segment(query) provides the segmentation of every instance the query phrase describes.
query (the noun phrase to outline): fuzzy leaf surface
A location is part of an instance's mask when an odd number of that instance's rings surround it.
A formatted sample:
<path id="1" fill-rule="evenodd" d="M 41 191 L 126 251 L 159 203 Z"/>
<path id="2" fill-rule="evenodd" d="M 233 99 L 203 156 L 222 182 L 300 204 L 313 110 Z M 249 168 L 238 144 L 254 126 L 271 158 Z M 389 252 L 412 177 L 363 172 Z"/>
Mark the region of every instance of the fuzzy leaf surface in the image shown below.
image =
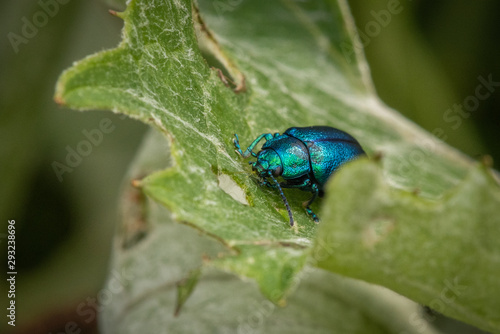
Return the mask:
<path id="1" fill-rule="evenodd" d="M 146 194 L 172 211 L 174 220 L 196 228 L 222 243 L 230 252 L 211 264 L 242 276 L 254 278 L 265 295 L 275 302 L 281 301 L 294 285 L 294 279 L 307 261 L 318 227 L 305 214 L 300 204 L 310 196 L 298 191 L 285 191 L 296 220 L 294 228 L 289 228 L 281 197 L 274 191 L 260 187 L 251 179 L 249 166 L 234 153 L 233 134 L 237 132 L 244 147 L 260 134 L 280 132 L 291 126 L 330 125 L 346 131 L 357 138 L 370 156 L 378 152 L 383 155 L 378 184 L 357 182 L 356 186 L 330 190 L 339 202 L 344 198 L 352 199 L 349 207 L 364 211 L 367 204 L 359 193 L 368 194 L 386 187 L 407 191 L 418 190 L 420 199 L 440 204 L 447 193 L 454 191 L 475 166 L 468 159 L 385 106 L 373 92 L 366 63 L 358 48 L 354 47 L 354 28 L 345 2 L 247 1 L 222 9 L 209 2 L 200 2 L 200 12 L 188 1 L 152 1 L 136 0 L 129 3 L 126 11 L 120 15 L 125 21 L 123 42 L 115 49 L 99 53 L 80 62 L 63 74 L 57 86 L 56 100 L 77 109 L 103 108 L 125 113 L 152 125 L 167 136 L 171 142 L 172 166 L 147 176 L 138 183 Z M 328 242 L 332 226 L 338 226 L 344 218 L 326 212 L 316 244 Z M 216 70 L 207 65 L 206 58 L 233 78 L 239 93 L 226 86 Z M 487 313 L 477 322 L 444 309 L 443 313 L 463 319 L 486 329 L 484 323 L 496 323 L 494 317 Z M 401 293 L 421 301 L 428 286 L 424 284 L 418 288 L 397 289 Z M 314 263 L 334 271 L 339 270 L 337 255 Z M 387 282 L 374 279 L 379 274 L 371 272 L 362 278 L 393 287 L 398 277 L 389 277 Z M 498 214 L 497 195 L 485 198 L 490 214 Z M 425 215 L 424 209 L 415 202 L 404 202 L 402 212 L 409 208 Z M 436 245 L 442 244 L 438 235 L 428 234 L 426 242 Z M 486 265 L 495 265 L 496 248 L 491 248 Z M 390 199 L 387 208 L 400 205 L 397 199 Z M 421 240 L 403 240 L 419 248 Z M 402 214 L 398 218 L 411 224 L 412 218 Z M 316 211 L 326 204 L 326 200 L 313 206 Z M 455 224 L 461 227 L 461 218 L 457 215 Z M 427 268 L 425 258 L 417 266 Z M 354 232 L 356 225 L 344 224 Z M 425 274 L 435 275 L 430 269 Z M 496 183 L 491 177 L 489 185 Z"/>

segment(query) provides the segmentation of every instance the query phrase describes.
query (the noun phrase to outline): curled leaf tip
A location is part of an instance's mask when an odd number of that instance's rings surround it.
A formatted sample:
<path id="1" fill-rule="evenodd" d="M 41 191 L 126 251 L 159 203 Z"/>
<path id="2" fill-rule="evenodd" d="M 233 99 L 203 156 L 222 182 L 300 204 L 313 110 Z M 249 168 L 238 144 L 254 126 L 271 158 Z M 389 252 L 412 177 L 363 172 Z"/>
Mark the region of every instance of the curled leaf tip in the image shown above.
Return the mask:
<path id="1" fill-rule="evenodd" d="M 57 95 L 54 98 L 54 100 L 57 104 L 61 106 L 65 106 L 66 105 L 65 100 L 61 97 L 63 96 Z"/>
<path id="2" fill-rule="evenodd" d="M 110 9 L 107 11 L 113 16 L 118 17 L 122 19 L 124 19 L 124 12 L 118 12 L 114 10 Z"/>
<path id="3" fill-rule="evenodd" d="M 381 161 L 383 157 L 383 153 L 381 151 L 377 151 L 372 157 L 372 158 L 375 162 L 379 162 Z"/>
<path id="4" fill-rule="evenodd" d="M 483 165 L 484 166 L 488 168 L 492 168 L 494 164 L 493 158 L 489 155 L 485 155 L 481 158 L 481 162 Z"/>

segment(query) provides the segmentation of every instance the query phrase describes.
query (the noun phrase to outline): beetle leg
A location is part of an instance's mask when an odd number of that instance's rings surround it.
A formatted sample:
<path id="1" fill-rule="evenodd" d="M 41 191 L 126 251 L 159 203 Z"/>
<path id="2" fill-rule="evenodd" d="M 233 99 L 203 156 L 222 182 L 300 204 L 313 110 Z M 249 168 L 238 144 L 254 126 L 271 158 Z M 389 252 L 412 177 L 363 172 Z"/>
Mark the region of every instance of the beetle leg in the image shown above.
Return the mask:
<path id="1" fill-rule="evenodd" d="M 319 218 L 317 216 L 312 210 L 310 206 L 318 196 L 319 192 L 319 188 L 318 188 L 317 184 L 312 183 L 310 179 L 306 179 L 303 183 L 299 184 L 297 184 L 280 183 L 281 188 L 301 188 L 310 187 L 313 194 L 312 198 L 309 200 L 303 203 L 303 205 L 305 208 L 308 215 L 310 215 L 315 222 L 319 222 Z M 272 186 L 274 185 L 269 185 Z"/>
<path id="2" fill-rule="evenodd" d="M 235 150 L 239 155 L 243 155 L 243 153 L 240 146 L 239 141 L 238 135 L 234 133 L 235 139 L 233 139 L 233 143 L 234 143 L 236 149 Z"/>
<path id="3" fill-rule="evenodd" d="M 308 179 L 306 179 L 303 183 L 299 184 L 292 184 L 285 182 L 280 183 L 280 186 L 283 188 L 303 188 L 309 186 L 311 183 L 312 182 Z"/>
<path id="4" fill-rule="evenodd" d="M 253 152 L 254 147 L 264 138 L 264 139 L 269 140 L 273 138 L 273 135 L 269 133 L 266 134 L 262 134 L 255 139 L 245 151 L 242 150 L 239 143 L 239 139 L 237 134 L 235 134 L 235 139 L 233 139 L 234 144 L 236 149 L 235 148 L 235 152 L 242 156 L 244 158 L 248 158 L 250 155 L 256 158 L 257 154 Z"/>
<path id="5" fill-rule="evenodd" d="M 317 216 L 312 210 L 310 207 L 310 206 L 317 197 L 319 192 L 318 186 L 316 184 L 312 184 L 312 190 L 313 194 L 312 198 L 308 201 L 303 203 L 304 206 L 308 215 L 310 215 L 315 222 L 317 223 L 319 222 L 319 218 Z"/>
<path id="6" fill-rule="evenodd" d="M 272 188 L 277 188 L 277 186 L 276 185 L 271 183 L 266 179 L 262 179 L 261 178 L 259 186 L 260 185 L 261 186 L 266 186 Z"/>
<path id="7" fill-rule="evenodd" d="M 299 184 L 291 184 L 287 182 L 280 182 L 279 185 L 282 188 L 302 188 L 307 186 L 310 185 L 310 180 L 305 180 L 303 183 Z M 263 185 L 267 186 L 271 188 L 275 188 L 279 187 L 275 184 L 271 183 L 265 179 L 261 181 L 261 185 Z"/>

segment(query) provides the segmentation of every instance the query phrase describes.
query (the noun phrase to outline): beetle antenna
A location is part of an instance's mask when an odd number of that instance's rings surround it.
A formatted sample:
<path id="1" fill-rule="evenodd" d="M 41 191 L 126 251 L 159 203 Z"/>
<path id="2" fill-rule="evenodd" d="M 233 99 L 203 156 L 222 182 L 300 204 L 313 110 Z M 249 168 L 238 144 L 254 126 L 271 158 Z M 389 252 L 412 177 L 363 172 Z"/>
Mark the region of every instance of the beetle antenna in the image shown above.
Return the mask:
<path id="1" fill-rule="evenodd" d="M 278 181 L 269 173 L 269 177 L 273 180 L 277 187 L 288 212 L 290 222 L 290 226 L 293 226 L 294 224 L 293 216 L 288 202 L 286 198 Z"/>

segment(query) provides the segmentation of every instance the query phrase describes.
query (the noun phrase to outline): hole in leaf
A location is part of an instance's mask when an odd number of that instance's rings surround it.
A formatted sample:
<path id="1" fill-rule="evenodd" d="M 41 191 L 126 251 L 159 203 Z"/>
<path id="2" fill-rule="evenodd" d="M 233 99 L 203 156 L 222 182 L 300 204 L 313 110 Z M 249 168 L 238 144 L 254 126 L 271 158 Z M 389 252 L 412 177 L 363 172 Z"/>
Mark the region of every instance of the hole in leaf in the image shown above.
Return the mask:
<path id="1" fill-rule="evenodd" d="M 233 62 L 221 48 L 217 40 L 200 15 L 198 8 L 194 4 L 193 9 L 193 18 L 198 45 L 202 54 L 208 65 L 218 71 L 218 75 L 224 84 L 232 89 L 235 93 L 244 92 L 246 89 L 245 78 L 243 74 L 236 66 Z"/>
<path id="2" fill-rule="evenodd" d="M 229 175 L 225 174 L 218 174 L 218 184 L 220 188 L 234 199 L 239 202 L 245 205 L 250 205 L 246 199 L 245 192 Z"/>

